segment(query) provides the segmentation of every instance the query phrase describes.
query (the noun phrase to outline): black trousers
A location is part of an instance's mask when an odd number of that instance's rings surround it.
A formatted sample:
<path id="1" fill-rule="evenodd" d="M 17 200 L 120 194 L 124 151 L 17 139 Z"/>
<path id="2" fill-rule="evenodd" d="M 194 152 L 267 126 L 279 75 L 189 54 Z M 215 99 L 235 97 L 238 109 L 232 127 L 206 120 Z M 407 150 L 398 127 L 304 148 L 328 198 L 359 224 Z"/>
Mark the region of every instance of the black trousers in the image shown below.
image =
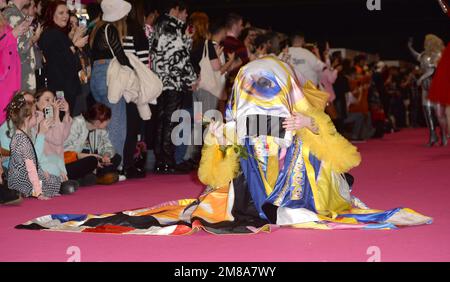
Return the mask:
<path id="1" fill-rule="evenodd" d="M 120 155 L 116 154 L 111 160 L 111 165 L 103 167 L 98 169 L 98 159 L 92 156 L 81 159 L 69 164 L 66 164 L 66 167 L 68 178 L 72 180 L 76 180 L 82 178 L 88 174 L 93 172 L 97 169 L 97 173 L 97 177 L 110 172 L 117 172 L 117 167 L 121 164 L 121 159 Z"/>
<path id="2" fill-rule="evenodd" d="M 144 139 L 148 150 L 154 150 L 155 142 L 156 138 L 157 118 L 157 105 L 150 105 L 150 109 L 152 114 L 152 116 L 150 120 L 144 121 L 143 128 L 142 132 L 143 132 Z"/>
<path id="3" fill-rule="evenodd" d="M 97 167 L 98 165 L 98 159 L 92 156 L 91 157 L 87 157 L 68 164 L 66 164 L 67 175 L 69 179 L 74 180 L 76 180 L 82 178 L 88 174 L 93 172 Z"/>
<path id="4" fill-rule="evenodd" d="M 175 147 L 171 139 L 171 133 L 177 123 L 171 122 L 171 117 L 173 113 L 181 108 L 184 94 L 185 93 L 171 90 L 166 90 L 158 97 L 156 115 L 156 129 L 154 151 L 157 165 L 166 164 L 170 166 L 175 165 Z"/>
<path id="5" fill-rule="evenodd" d="M 125 170 L 133 166 L 134 164 L 134 154 L 136 149 L 137 141 L 137 137 L 140 132 L 141 124 L 142 124 L 142 120 L 139 115 L 136 104 L 134 103 L 126 103 L 127 127 L 127 133 L 124 146 L 123 159 L 123 166 Z"/>
<path id="6" fill-rule="evenodd" d="M 105 166 L 102 168 L 98 168 L 97 171 L 96 175 L 99 176 L 109 173 L 113 172 L 117 172 L 117 169 L 120 164 L 122 159 L 120 155 L 116 154 L 115 154 L 113 158 L 111 160 L 111 165 Z"/>

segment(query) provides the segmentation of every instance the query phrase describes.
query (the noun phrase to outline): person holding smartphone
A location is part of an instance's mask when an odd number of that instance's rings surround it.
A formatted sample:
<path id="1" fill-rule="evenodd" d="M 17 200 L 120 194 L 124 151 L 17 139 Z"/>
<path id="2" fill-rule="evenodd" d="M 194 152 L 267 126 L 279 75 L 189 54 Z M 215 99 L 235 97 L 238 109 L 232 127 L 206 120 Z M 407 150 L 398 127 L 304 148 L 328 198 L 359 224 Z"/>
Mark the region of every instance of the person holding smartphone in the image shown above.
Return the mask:
<path id="1" fill-rule="evenodd" d="M 81 93 L 76 98 L 75 104 L 72 110 L 73 116 L 76 116 L 87 110 L 87 98 L 90 92 L 90 83 L 89 85 L 91 74 L 91 62 L 89 56 L 89 46 L 87 45 L 82 48 L 76 48 L 76 54 L 79 58 L 81 65 L 81 70 L 77 73 L 81 84 Z M 84 16 L 78 17 L 73 11 L 69 12 L 70 17 L 69 21 L 71 30 L 69 33 L 69 37 L 73 39 L 77 37 L 81 37 L 85 36 L 87 32 L 87 28 L 85 24 L 85 20 Z"/>
<path id="2" fill-rule="evenodd" d="M 76 32 L 71 39 L 69 35 L 70 28 L 69 23 L 69 12 L 65 1 L 55 1 L 50 3 L 46 11 L 45 17 L 44 30 L 39 40 L 39 45 L 42 50 L 46 60 L 46 66 L 48 89 L 54 92 L 59 91 L 64 91 L 65 95 L 65 99 L 69 105 L 70 113 L 73 113 L 77 98 L 82 93 L 81 82 L 79 76 L 79 72 L 82 68 L 80 60 L 77 54 L 77 50 L 84 47 L 87 43 L 88 37 Z"/>
<path id="3" fill-rule="evenodd" d="M 31 16 L 27 19 L 26 15 L 22 11 L 22 9 L 30 4 L 30 0 L 11 0 L 3 12 L 3 15 L 9 24 L 13 29 L 19 26 L 23 26 L 25 30 L 17 38 L 17 45 L 21 63 L 21 85 L 20 89 L 29 92 L 33 93 L 36 89 L 35 66 L 35 54 L 33 48 L 29 48 L 33 45 L 32 39 L 33 37 L 33 32 L 30 28 L 32 20 Z"/>
<path id="4" fill-rule="evenodd" d="M 64 142 L 69 136 L 72 123 L 72 119 L 70 115 L 68 104 L 63 97 L 57 99 L 54 93 L 45 89 L 37 92 L 35 96 L 36 101 L 37 119 L 38 123 L 44 119 L 48 124 L 49 129 L 44 135 L 45 139 L 43 151 L 37 150 L 38 156 L 39 164 L 44 171 L 52 175 L 59 176 L 63 185 L 70 185 L 76 188 L 79 186 L 78 182 L 69 179 L 64 160 Z M 35 127 L 33 131 L 38 132 L 38 127 Z M 59 115 L 61 111 L 64 115 Z M 60 116 L 64 116 L 61 120 Z"/>
<path id="5" fill-rule="evenodd" d="M 95 170 L 96 179 L 96 183 L 106 185 L 116 183 L 119 179 L 119 175 L 117 169 L 121 162 L 121 156 L 117 154 L 110 140 L 106 129 L 111 119 L 111 108 L 97 102 L 81 115 L 74 118 L 69 136 L 64 143 L 64 148 L 66 152 L 73 152 L 77 154 L 77 161 L 67 164 L 66 166 L 68 173 L 70 179 L 79 177 L 84 173 Z"/>

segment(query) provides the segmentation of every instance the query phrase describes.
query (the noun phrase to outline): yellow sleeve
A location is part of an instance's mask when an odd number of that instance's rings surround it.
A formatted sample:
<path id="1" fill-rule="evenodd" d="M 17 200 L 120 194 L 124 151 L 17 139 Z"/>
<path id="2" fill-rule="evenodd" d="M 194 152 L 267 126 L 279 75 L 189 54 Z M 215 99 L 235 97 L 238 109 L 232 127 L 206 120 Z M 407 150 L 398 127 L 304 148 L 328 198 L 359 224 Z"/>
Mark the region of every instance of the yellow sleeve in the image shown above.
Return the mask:
<path id="1" fill-rule="evenodd" d="M 298 112 L 314 119 L 314 121 L 319 130 L 318 134 L 315 134 L 306 128 L 300 129 L 295 133 L 299 136 L 306 146 L 310 147 L 311 152 L 319 159 L 328 163 L 333 171 L 340 173 L 348 172 L 351 169 L 359 165 L 361 161 L 361 157 L 356 147 L 352 145 L 349 141 L 339 134 L 333 124 L 329 116 L 323 111 L 322 103 L 315 103 L 318 105 L 314 106 L 308 101 L 314 99 L 319 101 L 318 97 L 325 96 L 320 94 L 322 91 L 309 87 L 307 91 L 304 91 L 305 99 L 302 99 L 294 105 L 294 112 Z"/>

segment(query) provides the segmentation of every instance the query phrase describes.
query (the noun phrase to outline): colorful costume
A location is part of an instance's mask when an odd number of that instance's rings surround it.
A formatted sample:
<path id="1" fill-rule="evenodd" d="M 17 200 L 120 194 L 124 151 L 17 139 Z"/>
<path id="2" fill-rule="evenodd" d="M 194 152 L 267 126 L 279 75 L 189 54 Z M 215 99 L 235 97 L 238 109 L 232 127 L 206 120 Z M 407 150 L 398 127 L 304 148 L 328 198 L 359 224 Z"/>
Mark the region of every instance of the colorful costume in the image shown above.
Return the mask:
<path id="1" fill-rule="evenodd" d="M 224 126 L 225 138 L 217 135 L 221 129 L 209 133 L 206 138 L 199 170 L 199 179 L 208 186 L 198 199 L 187 199 L 170 202 L 149 208 L 104 215 L 75 215 L 57 214 L 41 217 L 16 227 L 24 229 L 37 229 L 65 231 L 159 235 L 177 235 L 190 234 L 200 229 L 216 234 L 255 233 L 262 231 L 270 231 L 271 227 L 288 226 L 299 228 L 334 229 L 392 229 L 398 226 L 428 224 L 433 220 L 409 209 L 399 208 L 386 211 L 370 210 L 358 199 L 351 196 L 349 186 L 343 174 L 360 163 L 360 156 L 355 147 L 337 133 L 329 117 L 323 112 L 328 96 L 307 83 L 302 90 L 294 72 L 289 66 L 276 58 L 268 56 L 254 61 L 241 68 L 234 84 L 233 92 L 227 111 L 227 122 Z M 320 131 L 316 134 L 305 128 L 294 132 L 283 132 L 278 122 L 294 113 L 301 113 L 313 118 Z"/>

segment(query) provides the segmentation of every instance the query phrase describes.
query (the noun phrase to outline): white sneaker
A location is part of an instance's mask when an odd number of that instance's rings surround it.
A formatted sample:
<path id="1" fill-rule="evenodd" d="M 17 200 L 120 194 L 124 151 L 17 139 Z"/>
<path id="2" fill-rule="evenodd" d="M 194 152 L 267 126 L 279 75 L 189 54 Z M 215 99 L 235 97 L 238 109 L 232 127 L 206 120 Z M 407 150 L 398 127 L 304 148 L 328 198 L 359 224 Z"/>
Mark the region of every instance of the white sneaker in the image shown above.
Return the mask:
<path id="1" fill-rule="evenodd" d="M 119 175 L 119 181 L 118 179 L 119 182 L 124 181 L 127 179 L 125 175 Z"/>

